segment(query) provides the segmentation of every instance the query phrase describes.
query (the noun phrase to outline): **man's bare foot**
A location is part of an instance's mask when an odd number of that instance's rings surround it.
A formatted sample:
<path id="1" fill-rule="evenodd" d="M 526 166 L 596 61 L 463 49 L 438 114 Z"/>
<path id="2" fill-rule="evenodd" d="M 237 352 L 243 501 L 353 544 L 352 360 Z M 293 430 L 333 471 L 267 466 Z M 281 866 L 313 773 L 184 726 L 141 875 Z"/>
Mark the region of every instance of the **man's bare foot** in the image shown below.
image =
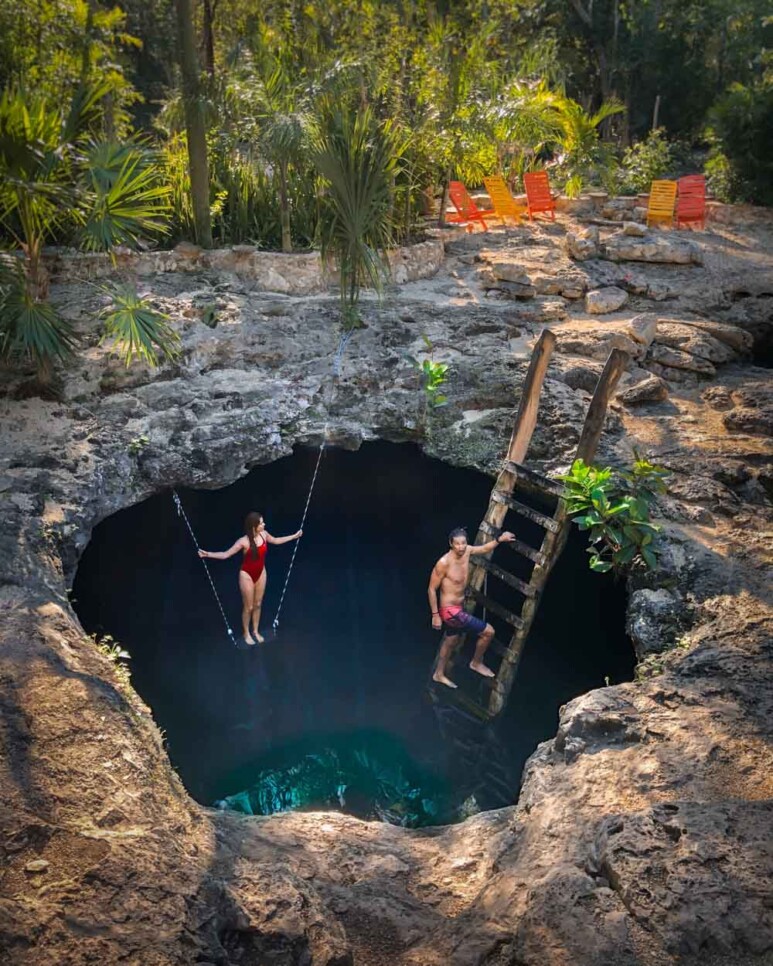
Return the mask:
<path id="1" fill-rule="evenodd" d="M 249 633 L 244 635 L 244 640 L 246 644 L 250 645 L 254 645 L 255 641 Z"/>
<path id="2" fill-rule="evenodd" d="M 470 668 L 483 676 L 490 678 L 495 677 L 495 674 L 492 670 L 482 663 L 477 663 L 473 661 L 469 665 Z"/>
<path id="3" fill-rule="evenodd" d="M 255 633 L 254 631 L 255 637 L 255 638 L 259 644 L 261 644 L 265 643 L 265 639 L 261 634 L 256 631 Z"/>
<path id="4" fill-rule="evenodd" d="M 437 673 L 433 675 L 433 681 L 443 684 L 453 689 L 457 689 L 457 685 L 445 676 L 445 675 Z"/>

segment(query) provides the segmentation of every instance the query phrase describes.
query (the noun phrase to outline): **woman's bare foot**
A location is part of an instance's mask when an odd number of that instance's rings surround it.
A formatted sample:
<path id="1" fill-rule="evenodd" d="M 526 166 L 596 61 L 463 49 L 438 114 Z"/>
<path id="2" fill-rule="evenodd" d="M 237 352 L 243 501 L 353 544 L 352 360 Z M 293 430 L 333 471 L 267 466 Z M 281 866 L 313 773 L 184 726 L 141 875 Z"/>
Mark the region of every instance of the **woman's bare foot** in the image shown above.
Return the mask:
<path id="1" fill-rule="evenodd" d="M 256 631 L 253 633 L 255 634 L 255 638 L 259 644 L 261 644 L 265 643 L 265 639 L 261 634 Z"/>
<path id="2" fill-rule="evenodd" d="M 492 670 L 482 663 L 477 663 L 473 661 L 469 665 L 470 668 L 483 676 L 490 678 L 495 677 L 495 674 Z"/>
<path id="3" fill-rule="evenodd" d="M 457 688 L 457 685 L 444 675 L 436 673 L 433 676 L 433 681 L 444 684 L 450 688 L 455 689 Z"/>
<path id="4" fill-rule="evenodd" d="M 248 633 L 244 635 L 244 640 L 246 644 L 250 645 L 254 645 L 255 641 L 249 633 Z"/>

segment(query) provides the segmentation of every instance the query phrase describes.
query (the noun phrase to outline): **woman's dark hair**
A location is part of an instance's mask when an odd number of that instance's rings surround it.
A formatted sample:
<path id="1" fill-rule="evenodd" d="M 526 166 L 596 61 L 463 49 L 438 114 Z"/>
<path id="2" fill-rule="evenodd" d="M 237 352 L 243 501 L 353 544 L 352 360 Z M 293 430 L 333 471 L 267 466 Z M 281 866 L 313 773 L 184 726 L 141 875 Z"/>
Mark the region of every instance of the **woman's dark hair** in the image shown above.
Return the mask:
<path id="1" fill-rule="evenodd" d="M 250 552 L 253 558 L 258 558 L 258 549 L 254 539 L 254 531 L 263 521 L 263 514 L 252 510 L 246 517 L 244 526 L 246 535 L 248 538 L 250 546 Z"/>
<path id="2" fill-rule="evenodd" d="M 452 545 L 455 538 L 460 537 L 468 538 L 467 530 L 462 527 L 458 527 L 451 530 L 448 537 L 449 545 Z"/>

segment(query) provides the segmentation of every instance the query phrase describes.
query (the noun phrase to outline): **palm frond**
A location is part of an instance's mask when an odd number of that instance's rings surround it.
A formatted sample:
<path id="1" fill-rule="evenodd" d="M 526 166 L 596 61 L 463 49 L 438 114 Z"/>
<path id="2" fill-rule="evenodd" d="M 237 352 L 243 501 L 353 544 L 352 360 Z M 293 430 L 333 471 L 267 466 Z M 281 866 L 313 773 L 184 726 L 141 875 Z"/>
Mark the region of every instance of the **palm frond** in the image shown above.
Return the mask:
<path id="1" fill-rule="evenodd" d="M 101 313 L 105 328 L 102 341 L 114 339 L 114 351 L 122 356 L 127 368 L 135 358 L 143 360 L 153 367 L 157 366 L 160 358 L 173 359 L 179 354 L 179 336 L 170 325 L 168 316 L 154 309 L 139 295 L 134 287 L 128 284 L 115 284 L 104 290 L 111 300 Z"/>

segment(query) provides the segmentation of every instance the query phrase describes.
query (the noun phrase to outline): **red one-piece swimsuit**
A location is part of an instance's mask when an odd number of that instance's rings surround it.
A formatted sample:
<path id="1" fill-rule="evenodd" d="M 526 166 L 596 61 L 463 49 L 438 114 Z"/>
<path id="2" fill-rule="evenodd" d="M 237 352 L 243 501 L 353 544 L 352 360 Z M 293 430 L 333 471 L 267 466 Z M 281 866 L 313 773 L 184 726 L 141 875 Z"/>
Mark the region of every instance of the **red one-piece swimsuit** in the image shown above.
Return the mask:
<path id="1" fill-rule="evenodd" d="M 249 575 L 254 584 L 257 582 L 264 570 L 266 551 L 267 553 L 267 543 L 264 538 L 263 543 L 257 544 L 257 556 L 254 555 L 251 547 L 244 551 L 243 561 L 240 569 Z"/>

